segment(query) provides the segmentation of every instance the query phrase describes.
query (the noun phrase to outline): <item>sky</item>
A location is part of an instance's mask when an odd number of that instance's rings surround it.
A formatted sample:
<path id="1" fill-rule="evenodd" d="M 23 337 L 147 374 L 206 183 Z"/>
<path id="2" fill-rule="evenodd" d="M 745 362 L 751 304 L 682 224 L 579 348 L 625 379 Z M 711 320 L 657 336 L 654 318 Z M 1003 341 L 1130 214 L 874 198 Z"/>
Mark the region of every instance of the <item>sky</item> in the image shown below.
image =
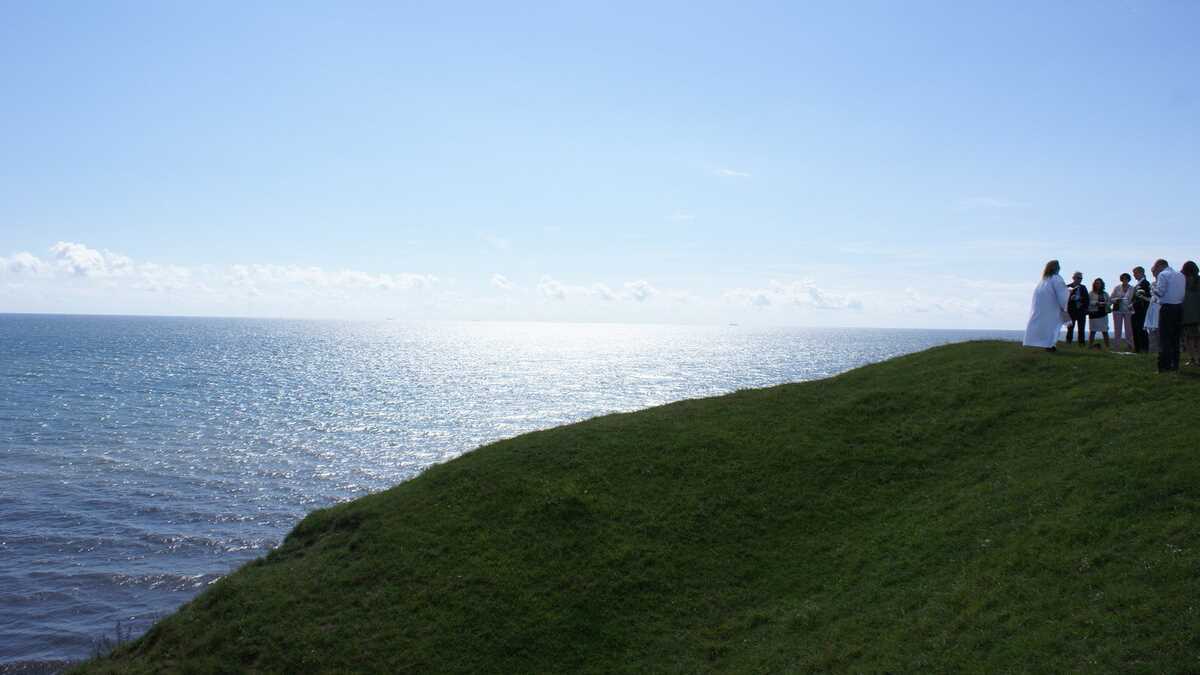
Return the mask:
<path id="1" fill-rule="evenodd" d="M 1198 1 L 914 2 L 403 3 L 399 2 L 0 2 L 0 311 L 376 319 L 520 320 L 960 328 L 1022 328 L 1045 260 L 1116 284 L 1118 273 L 1165 256 L 1175 267 L 1200 256 L 1200 9 Z"/>

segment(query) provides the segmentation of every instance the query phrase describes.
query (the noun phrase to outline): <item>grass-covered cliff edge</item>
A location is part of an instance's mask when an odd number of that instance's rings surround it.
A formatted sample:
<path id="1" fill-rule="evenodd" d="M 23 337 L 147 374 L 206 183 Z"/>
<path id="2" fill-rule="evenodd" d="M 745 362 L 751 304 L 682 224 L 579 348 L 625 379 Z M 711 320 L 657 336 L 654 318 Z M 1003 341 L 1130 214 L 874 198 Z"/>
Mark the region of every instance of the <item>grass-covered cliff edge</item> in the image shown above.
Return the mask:
<path id="1" fill-rule="evenodd" d="M 513 672 L 829 671 L 1194 671 L 1200 663 L 1200 376 L 1157 376 L 1149 359 L 1063 349 L 1056 356 L 1006 343 L 967 343 L 929 350 L 819 381 L 746 391 L 595 419 L 495 443 L 438 466 L 390 490 L 309 515 L 273 553 L 231 574 L 112 657 L 83 664 L 82 672 L 244 671 Z"/>

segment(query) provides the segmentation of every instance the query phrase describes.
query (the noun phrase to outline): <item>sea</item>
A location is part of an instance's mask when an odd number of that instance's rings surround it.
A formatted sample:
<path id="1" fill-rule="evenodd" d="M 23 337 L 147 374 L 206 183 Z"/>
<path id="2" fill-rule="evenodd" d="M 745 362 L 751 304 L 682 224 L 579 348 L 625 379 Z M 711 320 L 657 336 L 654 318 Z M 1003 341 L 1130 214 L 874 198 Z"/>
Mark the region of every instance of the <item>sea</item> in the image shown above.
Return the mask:
<path id="1" fill-rule="evenodd" d="M 306 513 L 395 485 L 491 441 L 617 411 L 632 411 L 681 399 L 710 396 L 747 388 L 824 378 L 858 366 L 946 343 L 977 339 L 1019 340 L 1021 333 L 1010 331 L 780 328 L 515 322 L 412 323 L 0 314 L 0 671 L 87 658 L 120 639 L 135 637 L 224 575 L 273 549 Z"/>

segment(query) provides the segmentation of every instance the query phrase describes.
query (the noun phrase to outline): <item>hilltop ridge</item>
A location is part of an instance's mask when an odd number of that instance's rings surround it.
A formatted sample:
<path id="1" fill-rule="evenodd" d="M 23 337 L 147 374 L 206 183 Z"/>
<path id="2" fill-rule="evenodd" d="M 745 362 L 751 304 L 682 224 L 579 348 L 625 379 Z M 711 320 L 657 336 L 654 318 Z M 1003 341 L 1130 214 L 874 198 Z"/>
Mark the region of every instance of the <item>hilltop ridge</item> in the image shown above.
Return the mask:
<path id="1" fill-rule="evenodd" d="M 435 467 L 395 488 L 308 515 L 276 550 L 232 573 L 113 656 L 84 663 L 76 672 L 359 671 L 397 672 L 928 671 L 1179 671 L 1200 668 L 1200 460 L 1197 456 L 1199 376 L 1157 376 L 1147 358 L 1068 350 L 1052 355 L 999 341 L 949 345 L 864 367 L 826 380 L 770 387 L 607 416 L 494 443 Z"/>

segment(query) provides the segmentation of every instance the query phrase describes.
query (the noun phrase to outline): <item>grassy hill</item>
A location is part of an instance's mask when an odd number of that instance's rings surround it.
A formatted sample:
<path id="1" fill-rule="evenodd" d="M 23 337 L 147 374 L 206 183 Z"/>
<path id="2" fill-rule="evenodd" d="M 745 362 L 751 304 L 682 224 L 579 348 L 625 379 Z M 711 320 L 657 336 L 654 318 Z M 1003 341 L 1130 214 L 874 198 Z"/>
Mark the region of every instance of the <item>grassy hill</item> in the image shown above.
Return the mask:
<path id="1" fill-rule="evenodd" d="M 1106 671 L 1200 671 L 1200 376 L 1156 375 L 1150 358 L 1066 350 L 1056 355 L 990 341 L 947 346 L 856 370 L 824 381 L 779 386 L 599 418 L 495 443 L 434 468 L 388 491 L 312 513 L 271 554 L 231 574 L 112 657 L 83 664 L 80 672 L 245 671 L 505 672 Z"/>

